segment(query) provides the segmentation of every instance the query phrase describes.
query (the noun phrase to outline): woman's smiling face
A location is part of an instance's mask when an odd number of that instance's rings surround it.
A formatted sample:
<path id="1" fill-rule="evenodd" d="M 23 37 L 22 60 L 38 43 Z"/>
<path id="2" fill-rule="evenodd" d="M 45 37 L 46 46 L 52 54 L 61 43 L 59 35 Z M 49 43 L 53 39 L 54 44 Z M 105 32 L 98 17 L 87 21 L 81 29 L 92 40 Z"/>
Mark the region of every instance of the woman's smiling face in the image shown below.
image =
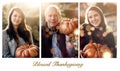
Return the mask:
<path id="1" fill-rule="evenodd" d="M 22 20 L 22 16 L 18 11 L 14 10 L 11 16 L 11 20 L 14 26 L 18 26 L 21 22 Z"/>
<path id="2" fill-rule="evenodd" d="M 94 10 L 90 10 L 88 13 L 88 20 L 90 23 L 91 24 L 95 27 L 98 27 L 99 26 L 101 22 L 101 18 L 100 14 L 96 11 Z"/>

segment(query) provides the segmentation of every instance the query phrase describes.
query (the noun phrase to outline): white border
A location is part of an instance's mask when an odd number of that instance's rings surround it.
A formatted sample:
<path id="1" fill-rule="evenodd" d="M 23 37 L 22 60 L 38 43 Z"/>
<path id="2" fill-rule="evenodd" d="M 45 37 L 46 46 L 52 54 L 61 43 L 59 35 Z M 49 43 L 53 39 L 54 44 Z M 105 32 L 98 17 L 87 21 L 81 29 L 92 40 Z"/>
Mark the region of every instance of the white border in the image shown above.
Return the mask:
<path id="1" fill-rule="evenodd" d="M 120 46 L 119 41 L 120 37 L 120 33 L 119 29 L 120 31 L 119 25 L 120 27 L 119 22 L 120 16 L 119 12 L 120 13 L 119 9 L 120 10 L 119 2 L 116 0 L 96 0 L 98 1 L 91 0 L 93 1 L 89 0 L 54 0 L 50 1 L 46 0 L 32 0 L 32 2 L 25 0 L 17 1 L 19 0 L 3 0 L 5 1 L 0 1 L 0 21 L 2 25 L 2 4 L 12 2 L 25 2 L 36 3 L 41 5 L 41 2 L 116 2 L 117 4 L 117 48 L 118 46 L 117 51 L 117 58 L 106 59 L 98 58 L 97 59 L 95 58 L 88 59 L 76 58 L 52 58 L 54 59 L 48 58 L 2 58 L 2 50 L 1 48 L 0 51 L 0 67 L 1 65 L 0 70 L 3 71 L 1 70 L 6 71 L 26 71 L 24 70 L 31 71 L 53 71 L 57 70 L 62 71 L 60 70 L 69 71 L 117 71 L 119 70 L 120 62 L 120 48 L 119 48 Z M 83 67 L 81 68 L 74 67 L 68 68 L 64 66 L 62 67 L 58 67 L 48 66 L 50 67 L 36 66 L 37 67 L 32 66 L 32 65 L 34 61 L 45 62 L 51 62 L 58 61 L 62 63 L 63 61 L 63 63 L 67 61 L 69 63 L 77 63 L 75 62 L 83 64 Z M 2 27 L 2 26 L 0 26 L 0 40 L 1 38 L 0 45 L 2 49 Z M 41 12 L 38 14 L 40 15 L 40 19 L 41 19 Z M 40 41 L 39 42 L 41 41 L 41 36 L 39 37 Z M 40 24 L 42 22 L 39 20 Z M 41 43 L 40 46 L 41 48 Z"/>

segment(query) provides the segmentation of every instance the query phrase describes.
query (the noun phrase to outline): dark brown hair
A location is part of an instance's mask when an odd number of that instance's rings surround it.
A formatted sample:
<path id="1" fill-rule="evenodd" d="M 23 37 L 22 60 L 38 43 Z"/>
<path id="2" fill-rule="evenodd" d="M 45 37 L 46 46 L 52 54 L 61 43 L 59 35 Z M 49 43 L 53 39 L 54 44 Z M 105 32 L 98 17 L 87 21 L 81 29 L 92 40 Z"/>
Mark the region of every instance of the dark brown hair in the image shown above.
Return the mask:
<path id="1" fill-rule="evenodd" d="M 25 42 L 31 44 L 32 43 L 29 38 L 30 38 L 30 32 L 27 28 L 25 22 L 25 16 L 21 9 L 20 8 L 16 8 L 16 6 L 14 9 L 13 7 L 9 13 L 8 20 L 8 24 L 6 29 L 7 31 L 8 36 L 9 34 L 10 40 L 15 39 L 15 40 L 18 44 L 18 39 L 16 33 L 14 29 L 13 24 L 11 20 L 11 17 L 14 11 L 16 11 L 21 14 L 22 18 L 22 20 L 18 27 L 17 31 L 19 36 L 23 38 Z"/>

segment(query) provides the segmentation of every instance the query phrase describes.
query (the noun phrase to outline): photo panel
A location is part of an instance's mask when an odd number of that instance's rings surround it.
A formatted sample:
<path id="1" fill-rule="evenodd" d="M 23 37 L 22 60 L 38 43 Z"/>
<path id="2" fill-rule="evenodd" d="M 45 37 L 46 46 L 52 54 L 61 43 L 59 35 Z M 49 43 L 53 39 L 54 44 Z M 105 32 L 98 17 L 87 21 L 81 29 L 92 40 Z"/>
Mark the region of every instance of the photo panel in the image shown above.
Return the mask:
<path id="1" fill-rule="evenodd" d="M 81 2 L 80 5 L 80 57 L 83 58 L 117 58 L 117 3 L 111 2 Z"/>
<path id="2" fill-rule="evenodd" d="M 51 3 L 47 2 L 49 3 L 42 3 L 41 6 L 41 12 L 42 10 L 41 15 L 41 58 L 78 58 L 78 3 L 76 2 L 72 3 L 66 2 Z"/>
<path id="3" fill-rule="evenodd" d="M 9 3 L 3 4 L 2 11 L 2 58 L 39 58 L 39 6 L 31 5 L 30 3 L 18 2 L 13 2 Z"/>

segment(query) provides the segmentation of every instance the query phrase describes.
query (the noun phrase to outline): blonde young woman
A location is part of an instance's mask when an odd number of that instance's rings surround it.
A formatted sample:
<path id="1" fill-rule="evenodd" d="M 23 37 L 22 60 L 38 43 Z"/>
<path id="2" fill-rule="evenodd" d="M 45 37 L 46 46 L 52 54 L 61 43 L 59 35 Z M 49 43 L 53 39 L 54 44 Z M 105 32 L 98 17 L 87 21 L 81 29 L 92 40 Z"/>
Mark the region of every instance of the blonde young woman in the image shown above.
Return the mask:
<path id="1" fill-rule="evenodd" d="M 112 32 L 108 27 L 106 22 L 105 21 L 105 16 L 104 16 L 102 11 L 99 7 L 95 6 L 91 6 L 93 7 L 89 7 L 86 12 L 86 17 L 85 15 L 86 19 L 86 23 L 85 23 L 81 25 L 81 29 L 79 30 L 81 30 L 80 43 L 80 49 L 84 51 L 85 46 L 89 43 L 95 43 L 103 45 L 106 45 L 111 50 L 113 57 L 116 57 L 116 51 L 114 37 Z"/>

